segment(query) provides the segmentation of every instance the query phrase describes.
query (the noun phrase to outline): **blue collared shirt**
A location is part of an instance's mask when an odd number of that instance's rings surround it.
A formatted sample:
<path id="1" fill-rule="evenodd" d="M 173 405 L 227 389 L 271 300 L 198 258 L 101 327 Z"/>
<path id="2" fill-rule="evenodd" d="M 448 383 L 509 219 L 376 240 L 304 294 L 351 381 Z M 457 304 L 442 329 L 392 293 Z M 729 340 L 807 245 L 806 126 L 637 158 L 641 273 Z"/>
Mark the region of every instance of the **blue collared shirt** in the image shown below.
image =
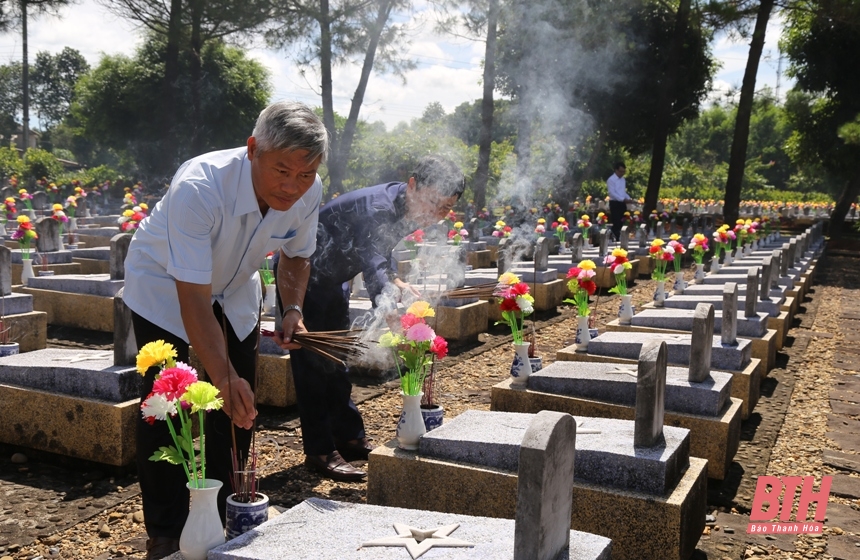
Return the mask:
<path id="1" fill-rule="evenodd" d="M 184 163 L 176 173 L 168 191 L 138 228 L 130 245 L 125 264 L 124 302 L 138 315 L 188 342 L 181 316 L 175 281 L 212 285 L 212 302 L 219 301 L 239 339 L 244 339 L 254 329 L 262 296 L 258 271 L 267 254 L 282 248 L 288 257 L 310 257 L 314 252 L 322 185 L 318 175 L 312 186 L 290 210 L 282 212 L 270 208 L 263 218 L 256 199 L 251 178 L 251 163 L 247 157 L 247 149 L 244 147 L 205 154 Z"/>

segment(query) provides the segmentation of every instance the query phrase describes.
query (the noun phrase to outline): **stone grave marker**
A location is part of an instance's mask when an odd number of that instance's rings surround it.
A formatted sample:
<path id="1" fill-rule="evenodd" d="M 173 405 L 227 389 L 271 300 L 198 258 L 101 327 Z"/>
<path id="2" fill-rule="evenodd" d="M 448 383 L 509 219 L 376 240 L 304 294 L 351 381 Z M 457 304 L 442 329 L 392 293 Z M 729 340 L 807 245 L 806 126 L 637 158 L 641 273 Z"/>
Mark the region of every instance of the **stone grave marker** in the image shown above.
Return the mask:
<path id="1" fill-rule="evenodd" d="M 90 217 L 90 215 L 86 197 L 81 196 L 76 199 L 77 208 L 76 211 L 76 216 L 86 217 Z"/>
<path id="2" fill-rule="evenodd" d="M 599 232 L 599 256 L 604 257 L 607 252 L 607 230 L 605 229 Z"/>
<path id="3" fill-rule="evenodd" d="M 780 267 L 780 276 L 787 276 L 790 265 L 789 260 L 790 257 L 789 252 L 789 247 L 790 247 L 788 243 L 784 243 L 782 247 Z"/>
<path id="4" fill-rule="evenodd" d="M 639 247 L 644 249 L 647 245 L 647 224 L 640 224 L 638 232 L 639 242 Z"/>
<path id="5" fill-rule="evenodd" d="M 497 263 L 498 275 L 500 276 L 511 268 L 512 264 L 512 257 L 510 247 L 509 248 L 510 243 L 508 238 L 502 238 L 499 242 L 497 253 Z"/>
<path id="6" fill-rule="evenodd" d="M 33 193 L 31 203 L 34 210 L 41 210 L 45 208 L 48 204 L 48 199 L 46 193 L 39 191 Z M 26 208 L 26 204 L 22 206 Z"/>
<path id="7" fill-rule="evenodd" d="M 638 365 L 636 395 L 635 421 L 634 432 L 634 447 L 651 448 L 664 443 L 663 432 L 667 363 L 667 350 L 665 342 L 658 340 L 652 340 L 643 344 L 640 353 Z"/>
<path id="8" fill-rule="evenodd" d="M 570 547 L 570 527 L 571 523 L 576 431 L 576 421 L 571 415 L 552 411 L 541 411 L 534 418 L 526 431 L 520 448 L 518 472 L 514 544 L 514 560 L 554 560 Z"/>
<path id="9" fill-rule="evenodd" d="M 788 268 L 794 268 L 797 261 L 797 243 L 795 238 L 792 238 L 789 243 L 788 254 Z"/>
<path id="10" fill-rule="evenodd" d="M 709 377 L 712 358 L 712 347 L 714 324 L 714 306 L 710 304 L 699 303 L 694 311 L 693 328 L 690 343 L 689 382 L 700 383 Z"/>
<path id="11" fill-rule="evenodd" d="M 571 242 L 571 262 L 575 264 L 582 260 L 583 244 L 583 240 L 581 232 L 576 232 L 573 236 Z"/>
<path id="12" fill-rule="evenodd" d="M 738 292 L 737 284 L 733 282 L 725 283 L 723 294 L 723 300 L 721 330 L 721 342 L 725 345 L 737 345 L 737 314 Z"/>
<path id="13" fill-rule="evenodd" d="M 772 281 L 772 273 L 773 265 L 771 256 L 767 256 L 762 260 L 761 275 L 761 279 L 760 292 L 759 296 L 762 301 L 770 301 L 770 285 Z"/>
<path id="14" fill-rule="evenodd" d="M 7 296 L 11 294 L 12 277 L 11 260 L 11 250 L 3 245 L 0 245 L 0 295 Z"/>
<path id="15" fill-rule="evenodd" d="M 749 318 L 756 317 L 756 306 L 758 299 L 758 290 L 760 271 L 759 267 L 752 267 L 748 269 L 747 278 L 747 285 L 745 301 L 745 317 Z"/>
<path id="16" fill-rule="evenodd" d="M 536 241 L 534 253 L 534 268 L 538 271 L 545 271 L 548 269 L 549 249 L 549 239 L 545 237 L 539 237 Z"/>
<path id="17" fill-rule="evenodd" d="M 117 294 L 113 299 L 114 307 L 114 365 L 119 366 L 132 366 L 136 365 L 136 356 L 138 351 L 133 326 L 131 309 L 124 303 L 122 296 L 124 288 L 121 288 Z"/>
<path id="18" fill-rule="evenodd" d="M 133 237 L 133 234 L 125 233 L 120 233 L 111 238 L 110 257 L 110 280 L 124 280 L 124 262 L 128 252 L 129 245 Z"/>
<path id="19" fill-rule="evenodd" d="M 480 240 L 481 236 L 481 229 L 479 226 L 479 222 L 478 218 L 471 218 L 468 224 L 469 239 L 476 242 Z"/>
<path id="20" fill-rule="evenodd" d="M 60 250 L 60 244 L 59 225 L 58 221 L 50 217 L 43 217 L 36 220 L 35 225 L 35 229 L 38 236 L 36 240 L 36 251 L 40 253 L 55 252 Z"/>
<path id="21" fill-rule="evenodd" d="M 781 251 L 775 249 L 772 253 L 772 263 L 770 279 L 770 289 L 778 289 L 778 282 L 780 274 L 781 265 L 782 257 Z"/>
<path id="22" fill-rule="evenodd" d="M 627 250 L 629 245 L 629 235 L 628 226 L 624 225 L 620 231 L 620 247 L 625 250 Z"/>

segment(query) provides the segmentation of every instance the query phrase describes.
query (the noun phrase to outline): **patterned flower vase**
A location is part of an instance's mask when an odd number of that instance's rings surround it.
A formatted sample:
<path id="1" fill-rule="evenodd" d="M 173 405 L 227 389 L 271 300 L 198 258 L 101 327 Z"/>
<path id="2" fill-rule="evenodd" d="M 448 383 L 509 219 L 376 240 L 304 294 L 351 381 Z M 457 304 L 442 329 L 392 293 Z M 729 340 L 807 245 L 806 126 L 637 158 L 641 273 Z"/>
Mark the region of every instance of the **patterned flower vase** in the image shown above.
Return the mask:
<path id="1" fill-rule="evenodd" d="M 542 369 L 542 357 L 534 357 L 529 359 L 531 367 L 531 373 L 536 373 Z"/>
<path id="2" fill-rule="evenodd" d="M 19 342 L 11 342 L 7 344 L 0 344 L 0 357 L 2 357 L 19 354 Z"/>
<path id="3" fill-rule="evenodd" d="M 653 298 L 654 303 L 656 307 L 663 307 L 666 298 L 665 289 L 665 281 L 656 281 L 656 287 L 655 292 Z"/>
<path id="4" fill-rule="evenodd" d="M 684 293 L 684 288 L 685 290 L 686 283 L 683 279 L 683 272 L 676 272 L 673 286 L 673 290 L 676 295 L 680 295 Z"/>
<path id="5" fill-rule="evenodd" d="M 421 399 L 423 396 L 423 391 L 417 395 L 407 395 L 401 392 L 403 403 L 402 412 L 396 428 L 396 436 L 398 440 L 400 448 L 407 450 L 417 450 L 419 439 L 427 432 L 424 422 L 420 407 Z"/>
<path id="6" fill-rule="evenodd" d="M 704 263 L 697 263 L 696 266 L 695 279 L 697 283 L 703 283 L 705 275 L 704 270 Z"/>
<path id="7" fill-rule="evenodd" d="M 204 479 L 202 488 L 193 488 L 189 482 L 187 486 L 191 497 L 191 508 L 180 537 L 179 549 L 186 560 L 206 560 L 208 551 L 220 545 L 225 542 L 224 532 L 217 505 L 217 496 L 223 482 L 212 479 Z"/>
<path id="8" fill-rule="evenodd" d="M 577 328 L 575 342 L 577 351 L 587 351 L 589 343 L 591 339 L 591 333 L 588 324 L 589 316 L 577 316 Z"/>
<path id="9" fill-rule="evenodd" d="M 632 302 L 632 295 L 621 295 L 621 303 L 618 315 L 620 324 L 625 325 L 631 325 L 633 315 L 634 314 Z"/>
<path id="10" fill-rule="evenodd" d="M 239 502 L 234 500 L 235 494 L 228 497 L 226 503 L 226 529 L 227 539 L 231 540 L 250 530 L 255 528 L 268 520 L 269 497 L 264 494 L 256 493 L 257 501 L 250 503 Z"/>
<path id="11" fill-rule="evenodd" d="M 421 412 L 426 431 L 428 432 L 442 425 L 444 417 L 444 409 L 441 405 L 420 405 Z"/>
<path id="12" fill-rule="evenodd" d="M 513 379 L 513 384 L 523 386 L 526 382 L 532 370 L 528 354 L 529 342 L 513 343 L 515 354 L 510 370 L 510 374 Z"/>

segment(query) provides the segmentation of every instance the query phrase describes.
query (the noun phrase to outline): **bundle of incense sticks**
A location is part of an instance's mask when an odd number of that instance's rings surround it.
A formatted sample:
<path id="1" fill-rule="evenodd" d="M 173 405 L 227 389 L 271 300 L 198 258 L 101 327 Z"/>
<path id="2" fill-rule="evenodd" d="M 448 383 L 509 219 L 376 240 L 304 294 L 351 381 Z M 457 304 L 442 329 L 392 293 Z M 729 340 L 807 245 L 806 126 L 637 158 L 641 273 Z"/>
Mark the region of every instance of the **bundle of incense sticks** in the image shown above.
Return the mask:
<path id="1" fill-rule="evenodd" d="M 495 291 L 498 286 L 498 282 L 489 282 L 472 286 L 468 286 L 451 290 L 444 293 L 444 296 L 450 299 L 465 298 L 476 298 L 483 299 L 493 297 Z"/>
<path id="2" fill-rule="evenodd" d="M 257 456 L 254 445 L 250 452 L 250 458 L 244 458 L 238 457 L 234 447 L 232 454 L 233 474 L 231 481 L 232 488 L 234 495 L 233 500 L 242 503 L 253 503 L 257 501 Z"/>
<path id="3" fill-rule="evenodd" d="M 330 360 L 338 362 L 345 366 L 349 360 L 361 354 L 367 349 L 367 345 L 359 340 L 361 330 L 343 330 L 341 331 L 328 331 L 297 333 L 293 335 L 292 340 L 304 348 Z"/>

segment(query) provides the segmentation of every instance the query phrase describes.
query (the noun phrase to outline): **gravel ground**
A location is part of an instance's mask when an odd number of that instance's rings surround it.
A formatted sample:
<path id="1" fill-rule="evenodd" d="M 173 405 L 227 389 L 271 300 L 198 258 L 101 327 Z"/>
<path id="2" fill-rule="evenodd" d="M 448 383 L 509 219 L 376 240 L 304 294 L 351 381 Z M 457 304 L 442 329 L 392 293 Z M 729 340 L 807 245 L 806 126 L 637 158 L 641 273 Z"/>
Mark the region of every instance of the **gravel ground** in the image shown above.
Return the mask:
<path id="1" fill-rule="evenodd" d="M 759 408 L 744 425 L 741 448 L 732 473 L 724 482 L 709 481 L 709 509 L 712 515 L 694 558 L 717 560 L 755 558 L 833 558 L 825 547 L 860 541 L 860 514 L 860 500 L 831 496 L 828 515 L 833 518 L 835 505 L 847 509 L 834 512 L 848 521 L 839 526 L 828 522 L 824 536 L 779 536 L 770 539 L 744 534 L 756 477 L 762 474 L 806 476 L 839 475 L 860 481 L 860 475 L 823 464 L 823 449 L 839 450 L 840 446 L 826 436 L 831 409 L 829 395 L 835 377 L 858 372 L 834 367 L 834 357 L 860 324 L 842 317 L 853 309 L 860 320 L 860 304 L 854 304 L 859 291 L 860 259 L 839 257 L 819 265 L 818 287 L 809 295 L 790 335 L 791 344 L 779 356 L 778 367 L 765 382 Z M 16 450 L 0 446 L 0 497 L 13 490 L 34 495 L 16 504 L 0 503 L 0 559 L 72 558 L 76 559 L 143 558 L 144 536 L 139 492 L 132 473 L 99 471 L 92 465 L 59 463 L 56 458 L 31 453 L 28 464 L 12 464 L 9 459 Z M 265 471 L 260 487 L 276 506 L 290 507 L 309 497 L 323 497 L 341 501 L 364 502 L 365 483 L 338 483 L 318 477 L 303 466 L 299 425 L 292 411 L 261 410 L 258 444 Z M 490 386 L 505 378 L 511 357 L 510 336 L 498 327 L 469 347 L 454 350 L 440 365 L 438 397 L 449 419 L 467 409 L 489 410 Z M 377 444 L 392 439 L 400 407 L 397 381 L 369 383 L 365 379 L 355 387 L 369 435 Z M 555 350 L 571 343 L 576 325 L 570 309 L 536 319 L 537 343 L 545 365 L 553 360 Z M 25 544 L 4 537 L 3 526 L 24 526 L 34 518 L 41 520 L 53 510 L 53 519 L 72 519 L 66 512 L 75 511 L 77 516 L 64 527 L 55 522 L 34 522 L 22 533 Z M 617 298 L 603 295 L 594 314 L 600 327 L 617 314 Z M 653 281 L 639 281 L 631 290 L 636 306 L 652 299 Z M 855 556 L 836 555 L 835 558 L 860 559 L 860 546 Z M 51 345 L 64 344 L 61 334 Z M 846 422 L 860 420 L 860 415 L 846 418 Z M 96 346 L 104 346 L 104 340 L 93 340 Z"/>

